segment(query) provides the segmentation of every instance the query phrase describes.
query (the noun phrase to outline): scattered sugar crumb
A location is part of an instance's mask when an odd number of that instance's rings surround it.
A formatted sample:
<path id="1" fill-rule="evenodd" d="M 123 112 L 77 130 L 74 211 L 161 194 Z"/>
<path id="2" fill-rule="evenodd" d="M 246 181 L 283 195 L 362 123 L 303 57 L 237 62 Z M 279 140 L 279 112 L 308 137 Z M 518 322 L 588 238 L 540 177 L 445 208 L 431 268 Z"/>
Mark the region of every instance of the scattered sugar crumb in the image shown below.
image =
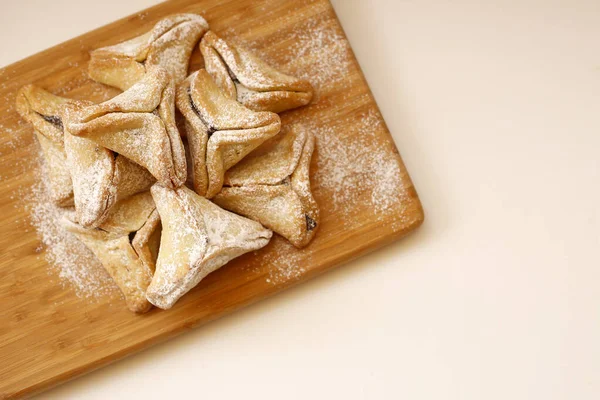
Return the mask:
<path id="1" fill-rule="evenodd" d="M 365 192 L 375 214 L 381 220 L 392 211 L 396 212 L 406 195 L 402 180 L 399 161 L 389 147 L 380 147 L 374 136 L 383 129 L 383 122 L 378 112 L 371 108 L 357 123 L 355 119 L 343 121 L 336 121 L 336 125 L 309 122 L 296 125 L 296 129 L 308 129 L 315 134 L 317 141 L 317 152 L 316 157 L 318 170 L 312 177 L 316 187 L 326 192 L 321 196 L 332 200 L 333 209 L 343 217 L 349 217 L 356 208 L 356 203 L 364 200 Z"/>
<path id="2" fill-rule="evenodd" d="M 286 62 L 307 59 L 311 60 L 310 67 L 299 69 L 297 77 L 309 80 L 317 89 L 335 85 L 345 78 L 349 65 L 350 47 L 341 30 L 337 25 L 328 24 L 323 18 L 314 18 L 309 20 L 294 31 L 292 39 L 294 43 L 290 48 Z"/>
<path id="3" fill-rule="evenodd" d="M 307 19 L 296 26 L 291 31 L 266 40 L 268 45 L 270 41 L 292 42 L 284 57 L 280 59 L 270 55 L 268 51 L 260 50 L 265 47 L 265 39 L 247 42 L 232 38 L 233 43 L 244 47 L 252 51 L 269 64 L 276 68 L 280 69 L 284 72 L 288 71 L 290 66 L 295 66 L 294 76 L 310 81 L 315 90 L 316 95 L 312 102 L 317 101 L 319 92 L 335 86 L 346 78 L 350 67 L 351 51 L 350 46 L 337 22 L 331 20 L 331 16 L 323 15 Z M 235 32 L 227 29 L 227 35 Z"/>
<path id="4" fill-rule="evenodd" d="M 328 193 L 322 197 L 333 199 L 334 210 L 344 217 L 350 216 L 355 208 L 355 202 L 363 200 L 364 193 L 370 193 L 370 202 L 378 219 L 382 219 L 392 211 L 396 211 L 406 196 L 402 183 L 400 165 L 390 148 L 379 148 L 373 138 L 384 129 L 381 115 L 374 109 L 369 109 L 358 122 L 354 118 L 327 124 L 319 120 L 306 121 L 294 118 L 289 121 L 298 129 L 308 129 L 316 136 L 317 142 L 316 160 L 319 168 L 313 179 L 317 186 Z M 292 42 L 288 56 L 279 63 L 264 54 L 258 54 L 276 67 L 291 65 L 298 66 L 294 76 L 309 80 L 316 89 L 323 94 L 346 79 L 351 66 L 351 52 L 349 44 L 338 25 L 330 22 L 327 17 L 316 16 L 300 24 L 283 39 Z M 318 96 L 309 107 L 313 109 L 327 106 Z M 247 47 L 257 52 L 257 45 L 251 42 Z"/>
<path id="5" fill-rule="evenodd" d="M 405 203 L 407 195 L 402 179 L 399 161 L 389 147 L 379 147 L 379 142 L 372 139 L 384 129 L 382 117 L 375 109 L 370 109 L 358 121 L 354 120 L 335 121 L 336 126 L 320 122 L 300 121 L 293 123 L 295 129 L 308 129 L 315 135 L 317 150 L 315 156 L 318 167 L 311 177 L 313 188 L 320 192 L 319 198 L 330 200 L 337 221 L 349 228 L 359 220 L 352 217 L 360 207 L 356 205 L 367 202 L 375 218 L 381 222 L 392 214 L 399 215 L 398 211 Z M 298 279 L 308 270 L 302 265 L 309 265 L 312 255 L 310 246 L 299 251 L 280 237 L 276 237 L 261 261 L 269 268 L 266 282 L 275 285 Z M 402 220 L 394 222 L 393 229 L 400 229 Z"/>
<path id="6" fill-rule="evenodd" d="M 261 260 L 262 264 L 268 266 L 268 275 L 265 282 L 276 285 L 291 281 L 300 279 L 307 270 L 302 264 L 310 263 L 312 255 L 312 251 L 309 247 L 301 250 L 297 249 L 283 238 L 278 236 L 272 238 L 272 243 L 269 245 L 268 252 L 265 252 Z"/>
<path id="7" fill-rule="evenodd" d="M 29 194 L 21 195 L 26 199 L 31 223 L 41 241 L 40 245 L 36 248 L 36 252 L 45 258 L 49 266 L 49 274 L 58 276 L 63 287 L 71 287 L 79 298 L 99 299 L 109 295 L 114 295 L 118 289 L 113 281 L 93 254 L 86 246 L 62 227 L 59 222 L 68 210 L 58 207 L 51 202 L 43 179 L 33 185 Z"/>

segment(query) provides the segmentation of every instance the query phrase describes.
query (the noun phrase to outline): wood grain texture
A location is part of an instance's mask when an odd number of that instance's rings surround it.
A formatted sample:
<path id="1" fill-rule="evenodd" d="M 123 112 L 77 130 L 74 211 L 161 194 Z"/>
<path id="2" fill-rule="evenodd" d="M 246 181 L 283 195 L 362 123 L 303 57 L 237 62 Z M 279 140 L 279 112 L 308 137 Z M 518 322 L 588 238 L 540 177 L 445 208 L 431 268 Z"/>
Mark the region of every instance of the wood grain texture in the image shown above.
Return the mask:
<path id="1" fill-rule="evenodd" d="M 40 250 L 40 241 L 31 225 L 22 196 L 36 181 L 35 168 L 38 152 L 31 128 L 18 118 L 14 105 L 15 93 L 23 84 L 34 83 L 62 96 L 100 101 L 119 92 L 91 81 L 86 73 L 90 50 L 136 36 L 150 29 L 157 20 L 170 13 L 191 12 L 202 14 L 214 30 L 225 38 L 250 44 L 252 49 L 286 72 L 293 74 L 303 71 L 320 74 L 324 63 L 308 52 L 297 58 L 292 53 L 313 29 L 316 35 L 326 29 L 337 32 L 344 46 L 349 46 L 328 0 L 269 0 L 263 1 L 181 0 L 164 3 L 37 54 L 0 70 L 0 384 L 0 398 L 13 398 L 33 394 L 95 369 L 313 277 L 333 267 L 398 239 L 421 224 L 423 213 L 418 197 L 352 52 L 345 52 L 343 77 L 332 84 L 321 82 L 316 99 L 310 106 L 282 114 L 283 125 L 307 123 L 337 134 L 341 146 L 350 145 L 366 134 L 376 147 L 393 159 L 398 186 L 391 191 L 398 194 L 383 212 L 377 211 L 370 192 L 357 188 L 351 203 L 343 204 L 344 212 L 332 200 L 334 196 L 318 179 L 313 179 L 313 191 L 321 207 L 321 225 L 314 242 L 307 248 L 299 252 L 278 236 L 263 250 L 240 257 L 206 278 L 170 311 L 155 310 L 140 316 L 130 313 L 116 292 L 96 302 L 77 297 L 73 289 L 64 286 L 48 266 Z M 317 148 L 311 168 L 311 176 L 319 174 L 320 154 L 317 136 Z M 294 274 L 280 274 L 277 280 L 270 279 L 282 263 L 293 268 Z M 375 116 L 378 121 L 369 132 L 364 132 L 365 115 Z M 202 62 L 197 50 L 192 57 L 190 70 L 198 69 Z"/>

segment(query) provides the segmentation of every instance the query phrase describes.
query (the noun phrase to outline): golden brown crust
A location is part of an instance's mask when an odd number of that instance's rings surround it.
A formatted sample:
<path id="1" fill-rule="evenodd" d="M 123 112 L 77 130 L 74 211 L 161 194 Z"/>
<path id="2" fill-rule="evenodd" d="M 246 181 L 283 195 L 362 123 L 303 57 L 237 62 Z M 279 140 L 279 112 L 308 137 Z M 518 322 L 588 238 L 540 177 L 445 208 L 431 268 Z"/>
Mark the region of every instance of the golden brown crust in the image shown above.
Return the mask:
<path id="1" fill-rule="evenodd" d="M 147 312 L 153 304 L 167 309 L 207 275 L 237 256 L 266 246 L 275 230 L 299 248 L 308 245 L 319 224 L 319 210 L 310 190 L 309 171 L 314 142 L 313 134 L 290 131 L 278 137 L 282 120 L 274 113 L 310 103 L 313 92 L 310 83 L 279 72 L 241 47 L 231 46 L 210 31 L 200 45 L 207 67 L 186 78 L 189 59 L 194 46 L 209 27 L 203 17 L 191 14 L 176 14 L 160 20 L 151 31 L 126 42 L 93 51 L 88 69 L 93 79 L 126 90 L 118 96 L 99 104 L 60 98 L 32 85 L 24 86 L 17 95 L 17 111 L 33 125 L 48 164 L 55 167 L 49 171 L 50 181 L 61 190 L 53 194 L 57 203 L 66 204 L 71 198 L 76 208 L 64 218 L 63 226 L 89 247 L 118 285 L 132 312 Z M 191 161 L 191 176 L 195 192 L 183 186 L 188 178 L 186 152 L 175 119 L 175 103 L 182 113 Z"/>
<path id="2" fill-rule="evenodd" d="M 116 201 L 115 157 L 114 153 L 88 139 L 71 135 L 66 129 L 64 137 L 64 144 L 67 162 L 72 179 L 77 222 L 87 228 L 98 226 L 107 216 L 110 209 Z"/>
<path id="3" fill-rule="evenodd" d="M 266 245 L 269 241 L 272 233 L 256 222 L 226 211 L 184 186 L 174 190 L 156 184 L 151 189 L 162 223 L 162 230 L 160 248 L 156 265 L 156 269 L 152 282 L 147 291 L 147 299 L 159 308 L 168 309 L 183 295 L 195 286 L 208 274 L 219 268 L 232 259 L 250 251 L 256 250 Z"/>
<path id="4" fill-rule="evenodd" d="M 242 47 L 230 45 L 213 32 L 209 31 L 204 36 L 200 44 L 200 48 L 205 62 L 205 68 L 226 94 L 240 102 L 250 109 L 257 111 L 265 111 L 280 112 L 308 104 L 312 98 L 313 92 L 312 86 L 308 81 L 300 79 L 281 73 Z"/>
<path id="5" fill-rule="evenodd" d="M 62 122 L 60 117 L 61 111 L 65 104 L 69 103 L 71 100 L 54 95 L 47 91 L 35 85 L 29 84 L 21 88 L 18 92 L 16 98 L 16 102 L 17 110 L 20 116 L 32 124 L 35 130 L 45 136 L 55 144 L 62 148 L 63 136 Z"/>
<path id="6" fill-rule="evenodd" d="M 47 186 L 51 200 L 60 207 L 74 206 L 73 186 L 70 172 L 67 166 L 67 161 L 65 152 L 63 147 L 57 145 L 40 132 L 33 130 L 42 150 L 43 155 L 45 162 L 45 172 L 48 178 Z"/>
<path id="7" fill-rule="evenodd" d="M 65 128 L 73 135 L 91 140 L 126 157 L 145 168 L 162 184 L 169 187 L 177 187 L 182 185 L 186 178 L 186 165 L 184 148 L 174 120 L 174 100 L 175 90 L 169 74 L 161 67 L 147 67 L 147 71 L 142 80 L 120 95 L 103 103 L 95 105 L 69 105 L 65 108 L 64 117 Z"/>
<path id="8" fill-rule="evenodd" d="M 196 44 L 208 29 L 208 24 L 201 16 L 194 14 L 174 14 L 162 19 L 148 32 L 130 40 L 119 44 L 102 48 L 92 51 L 89 67 L 89 74 L 92 79 L 105 84 L 126 90 L 142 79 L 148 66 L 160 66 L 166 69 L 172 76 L 176 84 L 180 82 L 187 76 L 188 63 L 192 52 Z"/>
<path id="9" fill-rule="evenodd" d="M 66 155 L 64 150 L 62 122 L 60 115 L 60 110 L 69 100 L 61 97 L 55 96 L 41 88 L 34 85 L 26 85 L 19 90 L 16 99 L 17 110 L 21 117 L 33 125 L 35 135 L 40 145 L 45 160 L 46 172 L 48 178 L 47 185 L 52 202 L 60 206 L 68 206 L 73 205 L 73 191 L 70 173 L 67 164 Z"/>
<path id="10" fill-rule="evenodd" d="M 314 136 L 307 132 L 298 133 L 292 130 L 288 130 L 265 143 L 225 174 L 225 187 L 212 200 L 221 207 L 253 219 L 286 238 L 297 247 L 304 247 L 311 241 L 319 225 L 319 209 L 310 189 L 309 171 L 312 154 L 314 150 Z"/>
<path id="11" fill-rule="evenodd" d="M 269 112 L 254 112 L 225 96 L 212 80 L 205 70 L 200 70 L 189 77 L 178 86 L 176 104 L 186 120 L 186 132 L 192 163 L 194 188 L 198 194 L 210 198 L 221 190 L 225 172 L 262 143 L 279 132 L 280 120 L 276 114 Z"/>
<path id="12" fill-rule="evenodd" d="M 96 227 L 103 223 L 117 201 L 148 190 L 155 180 L 147 171 L 140 166 L 88 139 L 75 136 L 66 131 L 65 136 L 65 150 L 67 157 L 67 163 L 73 184 L 74 200 L 78 223 L 87 228 Z"/>
<path id="13" fill-rule="evenodd" d="M 124 295 L 129 309 L 134 312 L 139 313 L 147 312 L 152 306 L 145 297 L 146 290 L 152 278 L 152 273 L 143 264 L 132 247 L 127 235 L 120 235 L 97 229 L 87 229 L 65 218 L 62 225 L 81 240 L 96 256 L 113 279 Z"/>
<path id="14" fill-rule="evenodd" d="M 116 193 L 117 201 L 125 199 L 138 193 L 148 191 L 152 185 L 157 181 L 148 170 L 121 155 L 117 155 L 115 162 L 117 186 L 117 191 Z"/>
<path id="15" fill-rule="evenodd" d="M 125 296 L 128 306 L 132 311 L 140 313 L 147 311 L 152 307 L 146 298 L 146 290 L 152 279 L 156 257 L 156 251 L 152 248 L 158 246 L 157 240 L 160 223 L 151 192 L 147 191 L 117 202 L 109 212 L 104 222 L 98 229 L 87 229 L 73 221 L 66 219 L 62 222 L 66 229 L 75 235 L 94 253 L 117 284 Z M 131 233 L 135 233 L 132 241 Z"/>
<path id="16" fill-rule="evenodd" d="M 132 196 L 126 199 L 117 202 L 112 208 L 104 222 L 98 228 L 114 234 L 127 235 L 132 232 L 137 232 L 145 225 L 156 208 L 150 192 L 146 191 Z"/>

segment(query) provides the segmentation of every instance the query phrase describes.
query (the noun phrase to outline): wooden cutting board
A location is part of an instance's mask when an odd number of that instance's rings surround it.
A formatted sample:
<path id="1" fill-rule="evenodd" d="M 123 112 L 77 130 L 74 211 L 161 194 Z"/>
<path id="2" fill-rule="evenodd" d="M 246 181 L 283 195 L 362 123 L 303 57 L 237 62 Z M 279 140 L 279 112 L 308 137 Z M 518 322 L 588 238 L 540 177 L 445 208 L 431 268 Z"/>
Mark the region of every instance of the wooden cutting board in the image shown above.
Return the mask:
<path id="1" fill-rule="evenodd" d="M 418 197 L 332 8 L 327 0 L 271 0 L 265 1 L 181 0 L 164 3 L 54 47 L 0 70 L 0 398 L 12 398 L 36 393 L 138 351 L 315 276 L 331 268 L 400 238 L 421 224 L 423 213 Z M 32 129 L 18 117 L 14 105 L 16 90 L 28 83 L 35 83 L 62 96 L 99 101 L 115 95 L 117 91 L 93 82 L 86 75 L 89 50 L 134 37 L 150 29 L 160 17 L 179 12 L 199 13 L 204 16 L 214 30 L 225 38 L 244 44 L 273 65 L 291 74 L 308 78 L 316 86 L 318 95 L 310 106 L 282 114 L 283 126 L 310 130 L 316 135 L 317 145 L 311 168 L 311 178 L 314 194 L 321 207 L 321 224 L 313 244 L 300 252 L 276 236 L 266 248 L 239 258 L 206 278 L 170 311 L 155 310 L 140 316 L 129 313 L 116 289 L 110 288 L 106 295 L 90 299 L 83 298 L 47 263 L 46 250 L 32 225 L 27 205 L 29 192 L 39 179 L 38 145 L 33 138 Z M 197 50 L 189 63 L 192 71 L 203 65 Z"/>

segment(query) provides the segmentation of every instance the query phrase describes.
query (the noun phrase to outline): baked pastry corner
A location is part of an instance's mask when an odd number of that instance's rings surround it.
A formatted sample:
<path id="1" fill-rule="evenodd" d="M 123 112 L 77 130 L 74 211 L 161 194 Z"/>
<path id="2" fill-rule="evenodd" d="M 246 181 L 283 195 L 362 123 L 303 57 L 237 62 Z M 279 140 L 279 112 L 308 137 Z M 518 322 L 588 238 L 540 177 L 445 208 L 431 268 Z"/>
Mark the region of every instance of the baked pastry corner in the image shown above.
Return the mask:
<path id="1" fill-rule="evenodd" d="M 62 225 L 85 244 L 96 256 L 122 292 L 130 310 L 137 313 L 143 313 L 149 311 L 152 306 L 146 299 L 146 290 L 151 281 L 154 271 L 154 264 L 140 256 L 137 249 L 132 243 L 149 220 L 154 215 L 155 207 L 150 192 L 144 192 L 117 203 L 106 220 L 100 227 L 91 229 L 86 228 L 68 218 L 63 218 Z"/>
<path id="2" fill-rule="evenodd" d="M 185 152 L 180 135 L 175 123 L 174 110 L 174 100 L 175 90 L 172 79 L 167 71 L 160 67 L 147 67 L 147 72 L 141 80 L 129 89 L 114 98 L 99 104 L 67 105 L 64 114 L 65 129 L 72 135 L 90 140 L 99 145 L 122 155 L 145 168 L 160 182 L 167 187 L 177 187 L 182 185 L 187 178 Z"/>
<path id="3" fill-rule="evenodd" d="M 180 84 L 177 90 L 176 104 L 186 120 L 186 133 L 191 159 L 193 182 L 195 191 L 200 195 L 210 198 L 220 191 L 223 184 L 224 173 L 262 143 L 279 132 L 281 124 L 279 116 L 271 112 L 257 112 L 250 110 L 224 94 L 213 81 L 206 70 L 200 70 L 189 77 Z"/>
<path id="4" fill-rule="evenodd" d="M 201 37 L 209 28 L 208 23 L 200 15 L 187 13 L 170 15 L 158 21 L 152 29 L 144 34 L 119 44 L 101 48 L 92 51 L 88 71 L 91 78 L 98 82 L 126 90 L 142 79 L 149 66 L 161 66 L 169 72 L 176 83 L 181 82 L 187 75 L 189 60 L 194 47 Z"/>
<path id="5" fill-rule="evenodd" d="M 231 260 L 245 253 L 262 248 L 269 242 L 273 233 L 256 222 L 224 210 L 184 186 L 174 190 L 155 184 L 151 190 L 162 224 L 162 235 L 155 273 L 147 292 L 147 299 L 157 307 L 164 309 L 171 308 L 178 299 L 198 284 L 205 276 L 219 268 Z"/>
<path id="6" fill-rule="evenodd" d="M 311 192 L 309 174 L 310 165 L 315 143 L 314 135 L 307 131 L 288 129 L 262 145 L 226 173 L 224 187 L 212 200 L 218 205 L 228 210 L 255 220 L 289 240 L 293 245 L 299 248 L 306 246 L 313 238 L 320 223 L 319 208 Z"/>
<path id="7" fill-rule="evenodd" d="M 242 47 L 232 45 L 216 35 L 213 31 L 208 31 L 201 40 L 200 47 L 205 63 L 205 68 L 227 95 L 255 111 L 271 111 L 276 113 L 306 105 L 311 101 L 313 94 L 313 88 L 309 82 L 283 73 L 272 67 Z"/>
<path id="8" fill-rule="evenodd" d="M 63 124 L 60 114 L 62 109 L 70 100 L 62 97 L 56 96 L 35 85 L 31 84 L 23 87 L 18 91 L 16 98 L 16 108 L 21 117 L 32 124 L 35 135 L 40 145 L 45 162 L 45 171 L 48 178 L 47 185 L 52 202 L 60 206 L 68 206 L 73 205 L 73 188 L 70 174 L 67 163 L 63 139 Z"/>

